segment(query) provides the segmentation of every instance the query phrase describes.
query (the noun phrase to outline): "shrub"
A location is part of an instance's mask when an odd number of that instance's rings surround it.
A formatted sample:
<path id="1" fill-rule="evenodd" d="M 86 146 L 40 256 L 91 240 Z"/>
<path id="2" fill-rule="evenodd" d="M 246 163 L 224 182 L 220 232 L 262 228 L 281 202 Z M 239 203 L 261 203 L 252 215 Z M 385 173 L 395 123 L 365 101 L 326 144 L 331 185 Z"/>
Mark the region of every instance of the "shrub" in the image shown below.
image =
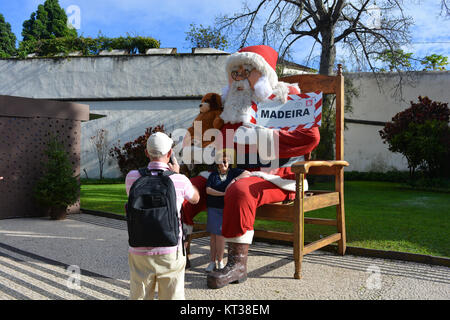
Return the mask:
<path id="1" fill-rule="evenodd" d="M 408 172 L 395 170 L 384 172 L 375 172 L 371 171 L 367 172 L 349 171 L 344 171 L 344 177 L 346 181 L 377 181 L 394 182 L 398 182 L 403 183 L 408 181 Z"/>
<path id="2" fill-rule="evenodd" d="M 419 97 L 419 102 L 415 103 L 411 102 L 411 107 L 395 115 L 385 126 L 379 133 L 384 143 L 389 144 L 389 150 L 393 152 L 398 152 L 402 154 L 406 157 L 410 171 L 410 175 L 413 179 L 416 168 L 422 169 L 430 177 L 435 177 L 439 175 L 449 176 L 449 166 L 447 162 L 450 152 L 450 134 L 449 121 L 450 111 L 447 103 L 436 102 L 432 101 L 427 97 Z"/>
<path id="3" fill-rule="evenodd" d="M 78 200 L 79 190 L 79 184 L 77 179 L 73 174 L 73 168 L 68 155 L 62 144 L 54 137 L 52 137 L 49 142 L 45 155 L 47 156 L 47 160 L 44 164 L 44 173 L 34 187 L 34 197 L 39 204 L 44 207 L 66 207 L 73 204 Z"/>
<path id="4" fill-rule="evenodd" d="M 123 176 L 127 175 L 129 171 L 144 167 L 148 165 L 149 160 L 145 154 L 147 140 L 149 136 L 153 133 L 158 132 L 164 132 L 164 125 L 159 125 L 154 128 L 150 127 L 146 129 L 145 133 L 134 140 L 126 143 L 122 146 L 115 146 L 111 148 L 109 152 L 110 156 L 116 159 L 121 172 Z M 118 144 L 121 142 L 119 140 Z"/>

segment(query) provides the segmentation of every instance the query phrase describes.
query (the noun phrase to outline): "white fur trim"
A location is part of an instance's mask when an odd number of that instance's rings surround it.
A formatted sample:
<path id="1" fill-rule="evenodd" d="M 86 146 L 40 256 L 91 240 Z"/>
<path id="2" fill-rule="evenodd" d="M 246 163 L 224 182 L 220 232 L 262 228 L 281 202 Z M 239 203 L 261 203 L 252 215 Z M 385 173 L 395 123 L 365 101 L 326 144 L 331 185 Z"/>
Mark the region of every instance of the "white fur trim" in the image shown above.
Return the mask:
<path id="1" fill-rule="evenodd" d="M 206 179 L 208 179 L 210 174 L 212 173 L 207 171 L 202 171 L 198 174 L 201 176 L 205 178 Z"/>
<path id="2" fill-rule="evenodd" d="M 254 145 L 258 145 L 258 149 L 260 147 L 267 148 L 267 150 L 258 150 L 259 155 L 262 160 L 266 161 L 271 160 L 275 160 L 277 156 L 275 148 L 274 135 L 274 130 L 260 126 L 248 122 L 241 126 L 237 129 L 233 138 L 234 142 L 239 144 Z"/>
<path id="3" fill-rule="evenodd" d="M 254 85 L 254 92 L 259 101 L 262 101 L 266 99 L 272 95 L 273 91 L 273 89 L 268 79 L 268 77 L 263 75 L 258 80 Z"/>
<path id="4" fill-rule="evenodd" d="M 255 172 L 251 172 L 251 176 L 256 176 L 261 178 L 274 184 L 280 188 L 287 191 L 295 192 L 296 183 L 295 180 L 285 179 L 284 179 L 277 175 L 270 174 L 260 171 L 253 171 Z M 308 191 L 308 183 L 306 179 L 304 179 L 304 191 Z"/>
<path id="5" fill-rule="evenodd" d="M 267 128 L 263 127 L 259 127 L 257 128 L 258 136 L 258 148 L 265 147 L 268 149 L 264 150 L 258 149 L 258 153 L 261 159 L 265 161 L 270 160 L 274 160 L 278 157 L 277 156 L 275 148 L 274 135 L 274 130 L 272 129 Z"/>
<path id="6" fill-rule="evenodd" d="M 298 90 L 300 94 L 300 89 L 298 85 L 299 84 L 294 84 L 283 82 L 279 81 L 273 90 L 273 93 L 276 97 L 278 99 L 284 103 L 288 102 L 287 101 L 287 98 L 289 94 L 290 88 L 292 87 Z"/>
<path id="7" fill-rule="evenodd" d="M 272 88 L 274 88 L 278 82 L 278 77 L 275 71 L 267 62 L 261 55 L 251 52 L 236 52 L 228 57 L 226 64 L 226 68 L 227 74 L 230 74 L 232 67 L 239 66 L 239 65 L 248 64 L 252 65 L 265 76 L 267 76 Z"/>
<path id="8" fill-rule="evenodd" d="M 244 235 L 232 238 L 225 238 L 226 243 L 227 242 L 245 244 L 251 244 L 253 239 L 254 234 L 254 230 L 247 230 L 245 234 Z"/>
<path id="9" fill-rule="evenodd" d="M 257 132 L 255 128 L 254 127 L 250 127 L 243 125 L 238 128 L 235 132 L 233 138 L 233 142 L 237 143 L 238 144 L 257 145 Z M 244 123 L 248 123 L 250 122 L 246 122 Z"/>
<path id="10" fill-rule="evenodd" d="M 183 223 L 183 228 L 187 235 L 189 235 L 193 233 L 193 227 L 195 226 L 191 225 L 190 225 Z"/>

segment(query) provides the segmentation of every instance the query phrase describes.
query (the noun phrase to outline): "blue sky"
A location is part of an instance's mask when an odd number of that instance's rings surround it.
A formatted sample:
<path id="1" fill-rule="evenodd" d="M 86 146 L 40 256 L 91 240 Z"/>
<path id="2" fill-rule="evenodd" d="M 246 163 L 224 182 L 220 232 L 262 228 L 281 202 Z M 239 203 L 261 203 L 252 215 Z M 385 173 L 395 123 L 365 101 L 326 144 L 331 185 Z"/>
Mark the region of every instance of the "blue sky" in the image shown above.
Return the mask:
<path id="1" fill-rule="evenodd" d="M 73 4 L 80 8 L 80 17 L 81 27 L 78 31 L 78 34 L 95 37 L 100 30 L 104 35 L 112 37 L 123 35 L 127 33 L 153 37 L 161 41 L 161 47 L 176 47 L 179 53 L 192 51 L 189 44 L 185 39 L 190 23 L 209 25 L 213 25 L 215 16 L 239 12 L 242 6 L 242 0 L 114 0 L 60 0 L 60 5 L 66 9 Z M 404 6 L 406 15 L 413 17 L 415 24 L 411 29 L 412 33 L 412 44 L 403 48 L 407 52 L 413 52 L 414 56 L 421 57 L 434 53 L 441 54 L 450 57 L 450 17 L 446 18 L 439 16 L 440 10 L 440 0 L 415 0 L 406 2 Z M 0 12 L 11 25 L 14 33 L 20 41 L 23 20 L 29 19 L 30 15 L 45 0 L 0 0 Z M 307 64 L 313 67 L 317 67 L 318 51 L 313 52 L 311 60 L 307 60 L 311 49 L 312 41 L 308 40 L 300 40 L 293 49 L 292 61 L 302 64 Z M 258 2 L 249 0 L 250 4 Z M 341 52 L 338 47 L 338 57 Z M 233 51 L 235 47 L 228 50 Z"/>

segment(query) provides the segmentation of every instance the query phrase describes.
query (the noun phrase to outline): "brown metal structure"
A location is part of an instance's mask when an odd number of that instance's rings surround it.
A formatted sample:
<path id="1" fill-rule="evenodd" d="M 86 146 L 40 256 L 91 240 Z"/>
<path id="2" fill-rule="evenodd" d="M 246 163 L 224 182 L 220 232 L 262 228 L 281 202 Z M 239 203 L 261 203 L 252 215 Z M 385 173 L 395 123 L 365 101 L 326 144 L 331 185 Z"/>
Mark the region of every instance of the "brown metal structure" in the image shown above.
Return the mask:
<path id="1" fill-rule="evenodd" d="M 81 131 L 81 121 L 89 121 L 89 106 L 81 104 L 74 103 L 0 95 L 0 177 L 4 177 L 0 182 L 0 219 L 18 217 L 31 217 L 42 216 L 46 214 L 33 201 L 32 192 L 33 186 L 42 174 L 45 157 L 44 152 L 46 148 L 49 135 L 56 135 L 65 146 L 73 166 L 74 175 L 79 175 L 80 171 Z M 79 212 L 79 201 L 69 208 L 69 213 Z"/>

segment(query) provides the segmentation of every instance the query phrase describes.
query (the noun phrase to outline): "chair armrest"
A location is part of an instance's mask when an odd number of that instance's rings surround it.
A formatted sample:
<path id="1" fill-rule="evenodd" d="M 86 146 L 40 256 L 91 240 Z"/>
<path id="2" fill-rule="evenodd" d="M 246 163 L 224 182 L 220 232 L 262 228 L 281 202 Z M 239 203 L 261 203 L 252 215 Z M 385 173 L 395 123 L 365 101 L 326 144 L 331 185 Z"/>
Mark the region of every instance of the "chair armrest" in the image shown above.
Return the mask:
<path id="1" fill-rule="evenodd" d="M 291 168 L 293 173 L 300 173 L 307 174 L 309 170 L 310 167 L 338 167 L 349 166 L 349 162 L 342 160 L 334 160 L 332 161 L 302 161 L 294 163 Z"/>

